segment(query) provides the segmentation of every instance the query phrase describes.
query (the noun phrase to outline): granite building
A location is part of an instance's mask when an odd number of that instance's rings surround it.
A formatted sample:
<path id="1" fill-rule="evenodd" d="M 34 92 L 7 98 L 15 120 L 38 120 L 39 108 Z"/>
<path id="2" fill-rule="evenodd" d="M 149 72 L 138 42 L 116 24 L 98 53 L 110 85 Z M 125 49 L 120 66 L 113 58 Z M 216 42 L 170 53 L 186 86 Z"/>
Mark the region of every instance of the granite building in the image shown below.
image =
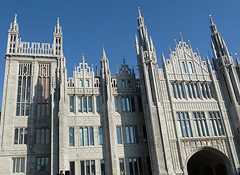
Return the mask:
<path id="1" fill-rule="evenodd" d="M 53 43 L 31 43 L 21 41 L 16 14 L 14 21 L 10 26 L 8 33 L 7 49 L 5 57 L 6 61 L 0 123 L 0 174 L 53 175 L 59 174 L 84 175 L 188 175 L 236 175 L 240 173 L 239 160 L 240 138 L 240 62 L 236 56 L 236 66 L 234 60 L 210 15 L 211 41 L 212 45 L 214 69 L 209 60 L 203 61 L 198 51 L 194 52 L 190 43 L 186 43 L 180 33 L 180 41 L 175 43 L 174 51 L 169 48 L 169 59 L 162 54 L 163 65 L 159 65 L 152 39 L 148 34 L 143 18 L 139 8 L 137 21 L 138 25 L 135 40 L 139 77 L 135 76 L 134 69 L 129 68 L 124 57 L 121 67 L 116 69 L 116 76 L 112 76 L 109 66 L 109 61 L 103 47 L 100 72 L 87 64 L 83 54 L 82 62 L 73 69 L 73 77 L 67 77 L 66 60 L 63 51 L 63 36 L 58 17 L 53 36 Z"/>

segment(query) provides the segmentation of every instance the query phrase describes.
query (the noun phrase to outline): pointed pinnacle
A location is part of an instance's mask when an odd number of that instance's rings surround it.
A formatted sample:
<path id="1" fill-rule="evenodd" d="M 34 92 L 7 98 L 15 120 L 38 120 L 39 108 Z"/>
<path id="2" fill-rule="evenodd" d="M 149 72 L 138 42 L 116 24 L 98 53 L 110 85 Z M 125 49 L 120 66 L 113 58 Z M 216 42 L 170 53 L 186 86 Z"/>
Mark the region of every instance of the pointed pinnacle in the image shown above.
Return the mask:
<path id="1" fill-rule="evenodd" d="M 189 39 L 188 41 L 188 44 L 191 49 L 191 44 Z"/>
<path id="2" fill-rule="evenodd" d="M 138 13 L 139 19 L 141 16 L 141 14 L 140 7 L 138 7 Z"/>
<path id="3" fill-rule="evenodd" d="M 59 28 L 60 25 L 59 20 L 59 15 L 57 18 L 57 27 Z"/>
<path id="4" fill-rule="evenodd" d="M 84 63 L 85 62 L 84 53 L 82 55 L 82 62 Z"/>
<path id="5" fill-rule="evenodd" d="M 15 13 L 14 24 L 18 23 L 17 22 L 17 12 Z"/>
<path id="6" fill-rule="evenodd" d="M 181 32 L 180 33 L 180 38 L 183 43 L 183 38 Z"/>
<path id="7" fill-rule="evenodd" d="M 169 53 L 171 53 L 171 47 L 169 45 Z"/>
<path id="8" fill-rule="evenodd" d="M 240 64 L 240 62 L 237 56 L 237 53 L 235 53 L 235 57 L 238 67 Z"/>
<path id="9" fill-rule="evenodd" d="M 215 24 L 213 22 L 212 16 L 211 18 L 211 15 L 209 15 L 210 23 L 211 25 Z"/>
<path id="10" fill-rule="evenodd" d="M 123 56 L 123 62 L 124 66 L 126 62 L 125 60 L 125 56 Z"/>
<path id="11" fill-rule="evenodd" d="M 103 45 L 102 58 L 106 58 L 106 53 L 105 52 L 104 45 Z"/>

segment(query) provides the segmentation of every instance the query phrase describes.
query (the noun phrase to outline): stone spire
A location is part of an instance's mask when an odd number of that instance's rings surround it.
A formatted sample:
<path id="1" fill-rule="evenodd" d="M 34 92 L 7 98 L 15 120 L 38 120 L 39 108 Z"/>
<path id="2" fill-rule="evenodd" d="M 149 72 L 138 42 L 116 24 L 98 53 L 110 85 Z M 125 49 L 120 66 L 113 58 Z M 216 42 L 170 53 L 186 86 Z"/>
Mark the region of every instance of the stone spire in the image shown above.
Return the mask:
<path id="1" fill-rule="evenodd" d="M 60 26 L 59 17 L 57 17 L 57 26 L 56 24 L 54 32 L 53 37 L 54 35 L 53 39 L 54 37 L 53 42 L 54 46 L 53 50 L 54 48 L 54 53 L 55 55 L 59 55 L 63 56 L 63 40 L 62 27 Z"/>

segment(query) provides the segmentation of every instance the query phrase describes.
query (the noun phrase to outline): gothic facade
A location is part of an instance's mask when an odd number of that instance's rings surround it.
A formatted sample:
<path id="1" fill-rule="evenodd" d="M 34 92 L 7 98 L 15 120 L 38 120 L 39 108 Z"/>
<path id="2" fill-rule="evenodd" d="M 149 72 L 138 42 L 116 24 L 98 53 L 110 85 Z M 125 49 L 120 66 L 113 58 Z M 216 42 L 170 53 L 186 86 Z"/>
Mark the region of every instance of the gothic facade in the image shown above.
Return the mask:
<path id="1" fill-rule="evenodd" d="M 134 69 L 129 68 L 124 57 L 121 67 L 117 68 L 116 76 L 112 76 L 109 66 L 109 61 L 103 48 L 100 73 L 87 63 L 83 54 L 81 63 L 73 68 L 73 77 L 67 77 L 66 60 L 63 53 L 63 39 L 62 30 L 58 19 L 54 31 L 52 44 L 44 43 L 31 43 L 21 41 L 16 15 L 8 33 L 4 82 L 0 123 L 0 174 L 53 175 L 59 174 L 84 175 L 203 175 L 237 175 L 240 171 L 239 163 L 240 137 L 240 63 L 236 55 L 236 66 L 234 60 L 210 15 L 211 41 L 212 45 L 214 69 L 209 60 L 203 62 L 198 50 L 194 53 L 190 43 L 185 43 L 180 33 L 180 41 L 175 43 L 175 50 L 169 49 L 169 60 L 162 54 L 162 68 L 159 67 L 154 45 L 152 39 L 148 34 L 141 12 L 138 9 L 138 33 L 135 37 L 136 49 L 139 77 L 135 76 Z"/>

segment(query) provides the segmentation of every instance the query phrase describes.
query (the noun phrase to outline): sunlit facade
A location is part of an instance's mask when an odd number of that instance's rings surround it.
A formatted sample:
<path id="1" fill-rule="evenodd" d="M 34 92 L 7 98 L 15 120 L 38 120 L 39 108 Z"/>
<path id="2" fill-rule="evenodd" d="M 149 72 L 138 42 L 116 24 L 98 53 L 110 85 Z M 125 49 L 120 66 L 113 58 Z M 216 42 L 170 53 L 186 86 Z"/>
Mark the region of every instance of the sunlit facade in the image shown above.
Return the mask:
<path id="1" fill-rule="evenodd" d="M 194 52 L 190 43 L 185 43 L 180 33 L 180 41 L 175 43 L 175 50 L 169 49 L 169 59 L 162 54 L 163 65 L 160 69 L 152 39 L 148 34 L 141 12 L 138 10 L 138 25 L 135 40 L 139 77 L 135 77 L 135 70 L 129 67 L 126 62 L 127 58 L 123 58 L 123 63 L 116 71 L 116 76 L 112 76 L 109 66 L 109 61 L 103 48 L 100 71 L 88 65 L 83 54 L 82 61 L 73 69 L 73 77 L 67 77 L 66 60 L 63 53 L 63 33 L 58 19 L 54 31 L 52 44 L 44 43 L 31 43 L 21 41 L 16 14 L 8 32 L 5 73 L 1 116 L 0 135 L 0 174 L 22 174 L 51 175 L 62 174 L 69 175 L 161 175 L 165 174 L 174 175 L 226 175 L 239 174 L 240 116 L 240 63 L 236 56 L 237 66 L 234 62 L 233 58 L 210 16 L 214 70 L 209 58 L 203 61 L 198 50 Z"/>

